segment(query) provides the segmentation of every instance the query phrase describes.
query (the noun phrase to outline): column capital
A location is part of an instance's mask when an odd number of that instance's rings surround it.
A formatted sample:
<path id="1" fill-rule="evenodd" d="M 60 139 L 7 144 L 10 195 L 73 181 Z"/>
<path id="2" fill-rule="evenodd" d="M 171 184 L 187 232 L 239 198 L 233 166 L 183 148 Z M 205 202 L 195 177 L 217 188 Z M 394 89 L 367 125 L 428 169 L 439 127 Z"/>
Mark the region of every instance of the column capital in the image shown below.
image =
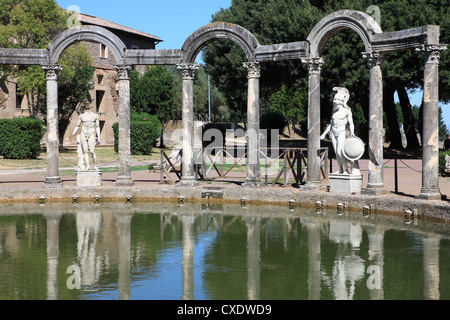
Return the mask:
<path id="1" fill-rule="evenodd" d="M 416 52 L 420 52 L 424 53 L 424 57 L 425 63 L 434 63 L 438 64 L 440 59 L 440 55 L 441 51 L 446 51 L 447 49 L 447 45 L 445 44 L 428 44 L 426 45 L 422 45 L 416 48 Z"/>
<path id="2" fill-rule="evenodd" d="M 63 70 L 62 66 L 60 65 L 49 65 L 45 66 L 42 66 L 42 70 L 44 70 L 46 74 L 46 79 L 49 80 L 58 80 L 58 73 Z"/>
<path id="3" fill-rule="evenodd" d="M 321 71 L 322 65 L 326 62 L 323 58 L 319 57 L 317 58 L 302 58 L 301 61 L 303 64 L 307 64 L 308 70 L 309 68 L 309 73 L 320 73 Z"/>
<path id="4" fill-rule="evenodd" d="M 364 59 L 367 59 L 369 66 L 371 69 L 375 67 L 380 66 L 383 64 L 385 57 L 384 55 L 378 52 L 363 52 L 362 55 Z"/>
<path id="5" fill-rule="evenodd" d="M 260 63 L 256 62 L 246 62 L 242 65 L 248 70 L 248 77 L 249 79 L 260 78 L 261 72 L 261 70 Z"/>
<path id="6" fill-rule="evenodd" d="M 199 68 L 199 66 L 194 64 L 178 64 L 177 67 L 177 69 L 181 71 L 183 81 L 184 80 L 194 80 L 195 74 L 195 73 Z"/>
<path id="7" fill-rule="evenodd" d="M 115 65 L 114 68 L 116 71 L 118 75 L 118 79 L 121 80 L 129 80 L 130 74 L 132 70 L 132 67 L 129 65 Z"/>

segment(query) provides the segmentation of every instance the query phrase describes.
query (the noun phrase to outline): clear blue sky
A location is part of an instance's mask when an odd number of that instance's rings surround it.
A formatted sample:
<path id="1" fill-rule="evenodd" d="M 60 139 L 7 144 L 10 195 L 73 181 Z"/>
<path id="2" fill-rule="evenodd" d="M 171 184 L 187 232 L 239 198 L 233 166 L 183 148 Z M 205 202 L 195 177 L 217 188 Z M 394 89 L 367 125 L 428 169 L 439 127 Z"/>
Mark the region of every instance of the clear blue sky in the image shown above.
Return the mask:
<path id="1" fill-rule="evenodd" d="M 121 0 L 55 0 L 61 7 L 67 9 L 70 5 L 75 5 L 79 7 L 82 13 L 89 14 L 160 37 L 164 41 L 157 45 L 157 49 L 180 49 L 187 38 L 192 33 L 200 27 L 211 22 L 211 17 L 222 8 L 228 8 L 231 4 L 231 0 Z M 450 105 L 439 104 L 442 108 L 444 121 L 450 130 Z M 422 91 L 410 96 L 412 105 L 420 105 L 422 97 Z"/>

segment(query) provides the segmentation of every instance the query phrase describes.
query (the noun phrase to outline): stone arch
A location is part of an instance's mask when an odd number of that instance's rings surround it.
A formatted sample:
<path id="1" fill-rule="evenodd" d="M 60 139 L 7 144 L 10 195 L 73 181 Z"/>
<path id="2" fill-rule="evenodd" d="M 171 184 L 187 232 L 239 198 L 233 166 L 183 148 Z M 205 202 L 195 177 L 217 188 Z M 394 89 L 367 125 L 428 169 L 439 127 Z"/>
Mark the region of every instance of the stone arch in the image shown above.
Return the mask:
<path id="1" fill-rule="evenodd" d="M 97 26 L 82 26 L 69 29 L 61 33 L 49 44 L 48 48 L 50 60 L 50 64 L 57 64 L 60 56 L 66 48 L 75 42 L 85 40 L 95 41 L 106 45 L 112 52 L 118 65 L 125 64 L 125 58 L 124 58 L 126 47 L 120 38 L 108 30 Z"/>
<path id="2" fill-rule="evenodd" d="M 185 42 L 182 48 L 183 58 L 183 63 L 194 63 L 195 58 L 204 46 L 217 39 L 228 39 L 233 41 L 239 45 L 244 51 L 249 62 L 256 62 L 255 49 L 260 46 L 260 44 L 254 35 L 243 27 L 231 23 L 221 22 L 215 22 L 206 25 L 198 29 L 193 33 L 189 37 Z"/>
<path id="3" fill-rule="evenodd" d="M 329 38 L 339 31 L 346 28 L 350 28 L 358 33 L 365 45 L 366 52 L 372 52 L 372 47 L 373 35 L 383 32 L 377 21 L 366 13 L 350 10 L 342 10 L 330 14 L 318 22 L 308 36 L 307 40 L 310 44 L 310 57 L 317 58 L 321 56 L 321 53 L 325 45 Z"/>

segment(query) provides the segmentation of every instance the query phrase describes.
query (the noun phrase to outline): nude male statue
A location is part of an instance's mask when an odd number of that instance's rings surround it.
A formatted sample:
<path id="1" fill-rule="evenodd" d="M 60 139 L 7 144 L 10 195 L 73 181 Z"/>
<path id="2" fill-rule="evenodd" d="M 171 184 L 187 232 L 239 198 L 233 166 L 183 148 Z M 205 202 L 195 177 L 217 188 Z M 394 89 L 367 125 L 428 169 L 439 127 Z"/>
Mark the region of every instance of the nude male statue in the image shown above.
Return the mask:
<path id="1" fill-rule="evenodd" d="M 81 125 L 83 125 L 81 132 L 77 137 L 78 155 L 78 170 L 86 171 L 90 169 L 89 158 L 89 151 L 92 155 L 94 170 L 98 170 L 97 165 L 97 158 L 95 152 L 95 146 L 100 143 L 100 131 L 99 116 L 91 111 L 88 111 L 80 115 L 77 123 L 74 129 L 73 134 L 74 135 L 77 133 Z"/>
<path id="2" fill-rule="evenodd" d="M 332 90 L 337 92 L 334 98 L 333 105 L 334 103 L 334 111 L 332 117 L 331 123 L 321 137 L 323 141 L 330 131 L 332 132 L 332 141 L 335 152 L 339 170 L 337 173 L 344 174 L 348 174 L 348 161 L 345 157 L 343 151 L 343 145 L 347 137 L 346 134 L 346 126 L 348 125 L 352 136 L 354 136 L 354 126 L 352 113 L 347 104 L 350 97 L 349 91 L 345 88 L 336 87 Z"/>

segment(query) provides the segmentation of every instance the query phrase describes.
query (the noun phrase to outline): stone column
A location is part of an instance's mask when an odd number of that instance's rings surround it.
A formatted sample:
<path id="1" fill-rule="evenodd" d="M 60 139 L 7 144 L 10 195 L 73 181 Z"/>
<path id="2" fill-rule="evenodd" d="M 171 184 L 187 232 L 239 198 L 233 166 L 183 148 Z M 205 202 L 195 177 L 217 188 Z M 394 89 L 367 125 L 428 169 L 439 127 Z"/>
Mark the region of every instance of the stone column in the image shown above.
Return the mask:
<path id="1" fill-rule="evenodd" d="M 368 183 L 366 192 L 376 194 L 385 192 L 383 174 L 384 148 L 383 121 L 383 79 L 381 66 L 383 61 L 383 56 L 376 52 L 363 52 L 363 57 L 368 60 L 370 71 L 370 86 L 369 109 L 369 141 L 368 148 L 370 160 L 369 165 Z"/>
<path id="2" fill-rule="evenodd" d="M 59 171 L 59 139 L 58 118 L 59 120 L 58 111 L 58 74 L 63 68 L 59 65 L 51 65 L 42 67 L 46 74 L 47 92 L 47 176 L 45 182 L 45 187 L 62 187 L 62 182 Z"/>
<path id="3" fill-rule="evenodd" d="M 118 75 L 118 85 L 119 103 L 118 112 L 119 132 L 118 137 L 119 141 L 118 148 L 119 158 L 118 177 L 115 186 L 131 186 L 134 184 L 131 177 L 131 149 L 130 126 L 130 81 L 129 77 L 132 69 L 130 65 L 119 65 L 114 67 Z"/>
<path id="4" fill-rule="evenodd" d="M 444 45 L 424 45 L 416 50 L 424 53 L 425 66 L 424 70 L 423 101 L 423 125 L 422 148 L 423 152 L 422 161 L 422 188 L 418 198 L 433 200 L 441 200 L 441 195 L 439 185 L 439 165 L 438 161 L 439 153 L 439 114 L 438 110 L 439 90 L 439 66 L 440 52 L 448 48 Z"/>
<path id="5" fill-rule="evenodd" d="M 260 87 L 259 83 L 260 73 L 260 64 L 256 62 L 248 62 L 243 65 L 248 71 L 248 94 L 247 103 L 248 107 L 247 114 L 247 175 L 246 182 L 242 185 L 245 187 L 260 187 L 260 159 L 259 155 L 260 149 L 260 122 L 259 107 Z"/>
<path id="6" fill-rule="evenodd" d="M 306 63 L 308 67 L 309 71 L 308 115 L 308 141 L 307 145 L 308 151 L 307 159 L 308 163 L 306 189 L 319 189 L 321 185 L 320 155 L 319 150 L 321 146 L 320 141 L 321 132 L 320 107 L 320 78 L 321 68 L 325 61 L 321 58 L 309 58 L 307 59 L 302 59 L 302 63 Z"/>
<path id="7" fill-rule="evenodd" d="M 183 134 L 182 151 L 182 175 L 180 183 L 179 181 L 179 186 L 194 186 L 198 184 L 194 175 L 194 110 L 193 93 L 195 73 L 199 66 L 192 64 L 181 64 L 176 66 L 182 72 L 182 130 Z"/>

